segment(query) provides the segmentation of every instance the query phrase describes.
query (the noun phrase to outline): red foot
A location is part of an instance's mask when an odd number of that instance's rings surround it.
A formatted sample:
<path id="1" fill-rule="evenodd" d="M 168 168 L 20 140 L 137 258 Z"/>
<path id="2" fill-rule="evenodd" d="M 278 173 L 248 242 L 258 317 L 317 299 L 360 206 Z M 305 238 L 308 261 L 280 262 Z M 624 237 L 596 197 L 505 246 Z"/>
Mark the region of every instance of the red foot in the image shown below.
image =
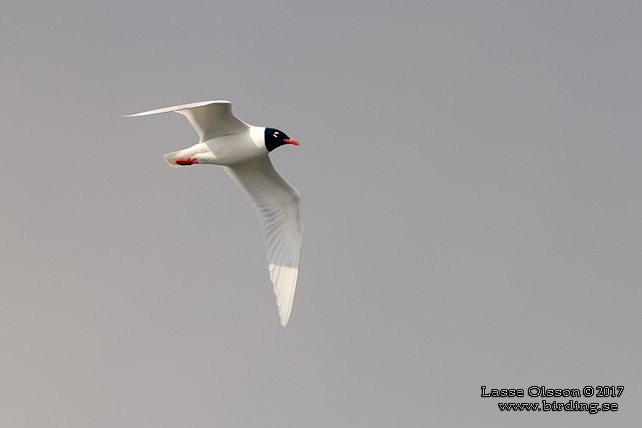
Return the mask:
<path id="1" fill-rule="evenodd" d="M 176 161 L 176 164 L 179 165 L 190 165 L 197 164 L 197 162 L 195 158 L 193 157 L 190 158 L 180 159 Z"/>

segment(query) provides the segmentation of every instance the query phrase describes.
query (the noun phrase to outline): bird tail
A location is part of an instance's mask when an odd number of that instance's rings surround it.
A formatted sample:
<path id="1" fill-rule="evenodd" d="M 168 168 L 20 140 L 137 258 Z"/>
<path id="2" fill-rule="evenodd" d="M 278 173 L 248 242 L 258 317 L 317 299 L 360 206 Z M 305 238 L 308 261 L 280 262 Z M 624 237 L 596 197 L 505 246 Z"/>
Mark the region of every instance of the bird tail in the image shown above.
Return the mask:
<path id="1" fill-rule="evenodd" d="M 175 167 L 179 167 L 181 166 L 176 163 L 176 161 L 182 158 L 181 153 L 185 151 L 184 150 L 180 150 L 180 151 L 171 152 L 166 154 L 163 156 L 170 166 Z"/>

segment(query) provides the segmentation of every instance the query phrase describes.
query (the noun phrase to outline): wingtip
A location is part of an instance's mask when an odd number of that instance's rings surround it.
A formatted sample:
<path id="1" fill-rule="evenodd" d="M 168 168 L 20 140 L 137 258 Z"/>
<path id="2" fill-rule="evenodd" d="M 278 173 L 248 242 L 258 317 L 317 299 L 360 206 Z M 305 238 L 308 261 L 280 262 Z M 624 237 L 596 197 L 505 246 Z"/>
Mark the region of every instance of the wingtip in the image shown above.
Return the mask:
<path id="1" fill-rule="evenodd" d="M 123 118 L 132 117 L 136 117 L 148 115 L 151 112 L 142 112 L 138 113 L 130 114 L 122 116 Z"/>
<path id="2" fill-rule="evenodd" d="M 286 327 L 288 323 L 289 319 L 289 315 L 286 317 L 282 317 L 281 320 L 281 325 L 284 327 Z"/>
<path id="3" fill-rule="evenodd" d="M 282 327 L 286 327 L 289 321 L 292 311 L 292 306 L 290 306 L 289 310 L 285 308 L 280 307 L 279 310 L 280 320 Z"/>
<path id="4" fill-rule="evenodd" d="M 274 287 L 274 292 L 277 298 L 277 304 L 282 326 L 286 326 L 290 317 L 293 308 L 293 304 L 298 276 L 298 267 L 279 266 L 271 263 L 269 265 L 270 276 Z"/>

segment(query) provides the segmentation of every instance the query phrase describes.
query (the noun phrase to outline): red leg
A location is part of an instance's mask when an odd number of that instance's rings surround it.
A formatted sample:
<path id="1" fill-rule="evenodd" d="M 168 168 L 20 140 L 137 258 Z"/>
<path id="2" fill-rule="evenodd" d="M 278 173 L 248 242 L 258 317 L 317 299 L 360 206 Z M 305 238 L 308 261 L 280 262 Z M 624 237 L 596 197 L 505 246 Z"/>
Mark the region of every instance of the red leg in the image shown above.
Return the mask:
<path id="1" fill-rule="evenodd" d="M 176 161 L 176 164 L 181 165 L 190 165 L 197 164 L 197 162 L 195 158 L 193 157 L 190 158 L 180 159 Z"/>

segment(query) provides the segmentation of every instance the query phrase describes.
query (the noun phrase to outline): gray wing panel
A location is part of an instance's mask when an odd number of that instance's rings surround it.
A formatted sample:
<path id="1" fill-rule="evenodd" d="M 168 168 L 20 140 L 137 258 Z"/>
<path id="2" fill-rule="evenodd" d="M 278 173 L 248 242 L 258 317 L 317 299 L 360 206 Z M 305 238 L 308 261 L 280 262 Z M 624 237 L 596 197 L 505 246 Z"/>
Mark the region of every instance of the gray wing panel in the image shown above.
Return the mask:
<path id="1" fill-rule="evenodd" d="M 232 107 L 229 101 L 220 100 L 218 101 L 207 101 L 181 105 L 158 109 L 130 115 L 125 117 L 145 116 L 170 112 L 176 112 L 186 116 L 198 134 L 201 142 L 220 136 L 232 134 L 246 130 L 249 126 L 234 115 L 232 111 Z"/>
<path id="2" fill-rule="evenodd" d="M 269 158 L 266 156 L 255 161 L 243 164 L 225 168 L 234 181 L 248 194 L 259 216 L 265 233 L 267 254 L 271 279 L 277 299 L 282 326 L 286 325 L 291 313 L 298 276 L 302 240 L 303 228 L 299 193 L 282 178 L 275 170 Z"/>

